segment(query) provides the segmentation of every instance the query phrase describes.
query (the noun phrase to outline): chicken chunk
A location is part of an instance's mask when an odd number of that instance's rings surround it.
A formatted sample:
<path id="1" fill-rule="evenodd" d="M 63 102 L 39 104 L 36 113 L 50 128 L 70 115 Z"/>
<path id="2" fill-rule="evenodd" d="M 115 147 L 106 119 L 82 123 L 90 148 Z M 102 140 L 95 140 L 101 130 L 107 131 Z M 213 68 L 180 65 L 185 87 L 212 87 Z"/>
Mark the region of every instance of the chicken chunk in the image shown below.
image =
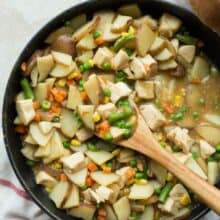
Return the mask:
<path id="1" fill-rule="evenodd" d="M 83 192 L 84 197 L 86 201 L 91 202 L 95 201 L 95 202 L 99 204 L 99 203 L 104 202 L 106 201 L 96 192 L 90 188 L 89 188 Z"/>
<path id="2" fill-rule="evenodd" d="M 106 47 L 102 47 L 102 48 L 100 47 L 97 51 L 93 58 L 94 64 L 98 66 L 100 68 L 101 68 L 103 63 L 107 62 L 110 63 L 112 58 L 113 58 L 114 55 L 112 51 L 111 51 Z"/>
<path id="3" fill-rule="evenodd" d="M 115 103 L 122 98 L 127 97 L 131 94 L 132 90 L 127 86 L 128 85 L 122 82 L 117 82 L 119 83 L 111 84 L 110 84 L 109 88 L 111 92 L 111 100 L 114 104 Z"/>
<path id="4" fill-rule="evenodd" d="M 174 201 L 171 197 L 169 197 L 164 204 L 159 204 L 158 206 L 162 211 L 173 214 L 173 215 L 177 214 L 178 210 L 178 203 Z"/>
<path id="5" fill-rule="evenodd" d="M 28 125 L 34 117 L 35 115 L 35 111 L 33 107 L 33 103 L 31 99 L 27 99 L 25 100 L 17 100 L 16 103 L 16 108 L 18 115 L 18 116 L 20 120 L 24 125 Z"/>
<path id="6" fill-rule="evenodd" d="M 127 31 L 129 25 L 132 21 L 132 17 L 123 15 L 118 15 L 114 21 L 114 22 L 111 29 L 113 31 L 111 32 L 116 32 L 116 33 L 124 31 Z"/>
<path id="7" fill-rule="evenodd" d="M 184 196 L 188 196 L 189 198 L 188 198 L 190 202 L 190 198 L 190 197 L 187 190 L 185 188 L 182 184 L 176 184 L 172 189 L 169 194 L 169 195 L 174 201 L 179 202 L 182 197 Z"/>
<path id="8" fill-rule="evenodd" d="M 135 79 L 146 79 L 148 76 L 150 72 L 148 68 L 146 69 L 141 59 L 136 57 L 134 57 L 130 64 L 130 68 L 131 70 L 134 74 Z"/>
<path id="9" fill-rule="evenodd" d="M 111 199 L 112 196 L 114 192 L 113 191 L 113 190 L 105 186 L 100 186 L 95 190 L 98 195 L 106 201 Z"/>
<path id="10" fill-rule="evenodd" d="M 116 174 L 120 176 L 120 180 L 118 184 L 120 188 L 123 188 L 125 184 L 128 180 L 129 178 L 127 174 L 127 171 L 128 173 L 130 169 L 132 169 L 131 167 L 127 166 L 125 167 L 123 167 L 118 170 L 116 170 Z"/>
<path id="11" fill-rule="evenodd" d="M 63 157 L 61 160 L 63 164 L 66 169 L 71 171 L 74 172 L 79 171 L 79 170 L 84 168 L 86 166 L 84 154 L 81 152 L 77 152 L 69 156 Z"/>
<path id="12" fill-rule="evenodd" d="M 150 69 L 150 74 L 153 75 L 151 74 L 156 74 L 157 72 L 157 62 L 151 55 L 147 54 L 145 57 L 141 58 L 142 63 L 147 67 Z"/>
<path id="13" fill-rule="evenodd" d="M 106 103 L 108 104 L 103 104 L 98 106 L 97 109 L 97 110 L 101 115 L 104 119 L 107 118 L 110 114 L 116 110 L 116 106 L 112 103 Z"/>
<path id="14" fill-rule="evenodd" d="M 140 111 L 150 129 L 154 131 L 156 130 L 166 122 L 166 119 L 160 111 L 152 104 L 145 104 L 140 106 Z"/>
<path id="15" fill-rule="evenodd" d="M 36 183 L 39 184 L 44 185 L 44 186 L 52 188 L 53 187 L 57 184 L 57 180 L 44 171 L 40 171 L 39 174 L 38 172 L 35 178 L 36 178 Z"/>
<path id="16" fill-rule="evenodd" d="M 126 52 L 124 50 L 120 50 L 112 59 L 111 62 L 111 66 L 113 70 L 120 70 L 126 68 L 128 65 L 129 59 L 130 59 Z"/>
<path id="17" fill-rule="evenodd" d="M 183 150 L 184 153 L 188 153 L 189 152 L 191 147 L 194 142 L 194 141 L 188 134 L 188 130 L 184 128 L 182 128 L 175 126 L 176 127 L 172 127 L 172 129 L 168 129 L 167 132 L 167 138 L 171 141 L 172 141 Z"/>
<path id="18" fill-rule="evenodd" d="M 146 99 L 153 99 L 155 97 L 154 90 L 154 82 L 152 81 L 147 81 L 137 80 L 135 84 L 135 89 L 137 93 L 137 95 L 139 98 Z"/>
<path id="19" fill-rule="evenodd" d="M 204 140 L 200 140 L 200 150 L 202 158 L 205 159 L 212 155 L 216 151 L 214 147 L 213 147 L 208 143 Z"/>

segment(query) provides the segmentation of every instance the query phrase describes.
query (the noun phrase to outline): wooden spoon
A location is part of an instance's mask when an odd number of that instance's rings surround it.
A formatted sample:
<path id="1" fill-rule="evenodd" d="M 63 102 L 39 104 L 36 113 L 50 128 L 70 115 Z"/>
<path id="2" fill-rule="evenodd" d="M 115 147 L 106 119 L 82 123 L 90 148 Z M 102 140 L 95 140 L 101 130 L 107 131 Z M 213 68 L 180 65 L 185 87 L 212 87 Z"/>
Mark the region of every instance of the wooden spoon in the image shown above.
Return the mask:
<path id="1" fill-rule="evenodd" d="M 159 163 L 168 170 L 172 173 L 186 186 L 199 196 L 200 199 L 209 207 L 213 210 L 220 215 L 220 191 L 196 174 L 183 164 L 180 162 L 173 156 L 162 147 L 161 146 L 154 137 L 140 113 L 137 113 L 137 126 L 135 130 L 133 135 L 128 139 L 116 143 L 122 146 L 137 151 L 151 158 Z"/>

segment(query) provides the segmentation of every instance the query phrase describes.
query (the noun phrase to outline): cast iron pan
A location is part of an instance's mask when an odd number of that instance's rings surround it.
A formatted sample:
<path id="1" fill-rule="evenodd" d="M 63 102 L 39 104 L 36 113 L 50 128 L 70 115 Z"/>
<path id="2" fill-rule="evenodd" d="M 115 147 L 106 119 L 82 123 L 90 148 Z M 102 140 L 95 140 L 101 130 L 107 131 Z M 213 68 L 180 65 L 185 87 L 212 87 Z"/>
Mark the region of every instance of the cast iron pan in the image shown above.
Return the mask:
<path id="1" fill-rule="evenodd" d="M 20 72 L 20 66 L 23 61 L 26 61 L 29 56 L 37 49 L 43 46 L 43 42 L 47 35 L 57 28 L 63 25 L 63 21 L 70 19 L 80 13 L 86 13 L 91 16 L 96 10 L 107 8 L 111 8 L 116 9 L 125 3 L 138 3 L 144 13 L 148 13 L 158 18 L 163 12 L 169 12 L 172 14 L 176 15 L 182 19 L 191 32 L 205 42 L 205 52 L 214 63 L 220 68 L 220 58 L 219 54 L 220 50 L 220 38 L 208 28 L 201 23 L 193 14 L 186 10 L 175 5 L 159 0 L 89 0 L 91 1 L 86 1 L 65 11 L 53 19 L 48 23 L 31 39 L 22 52 L 14 66 L 10 75 L 4 97 L 3 112 L 3 127 L 5 146 L 12 166 L 18 178 L 25 189 L 35 202 L 37 204 L 50 216 L 55 219 L 66 219 L 64 220 L 77 219 L 67 215 L 64 211 L 57 209 L 48 196 L 42 189 L 41 187 L 35 184 L 33 173 L 25 163 L 24 159 L 20 152 L 21 146 L 21 142 L 18 134 L 15 133 L 13 122 L 16 115 L 14 100 L 15 95 L 20 91 L 20 86 L 19 81 L 21 77 Z M 191 215 L 188 219 L 193 220 L 198 219 L 209 210 L 206 206 L 201 204 L 194 208 Z M 220 187 L 220 181 L 218 185 Z"/>

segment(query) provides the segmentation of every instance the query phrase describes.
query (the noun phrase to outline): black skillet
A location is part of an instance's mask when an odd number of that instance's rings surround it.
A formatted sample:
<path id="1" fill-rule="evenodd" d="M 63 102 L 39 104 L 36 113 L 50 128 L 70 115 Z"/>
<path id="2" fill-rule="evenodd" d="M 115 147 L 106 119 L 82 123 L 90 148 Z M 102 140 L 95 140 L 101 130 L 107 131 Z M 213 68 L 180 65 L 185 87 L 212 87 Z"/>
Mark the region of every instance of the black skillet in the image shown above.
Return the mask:
<path id="1" fill-rule="evenodd" d="M 164 11 L 176 15 L 182 19 L 193 35 L 205 42 L 205 52 L 212 61 L 220 68 L 220 38 L 207 27 L 202 24 L 192 13 L 178 6 L 159 0 L 92 0 L 88 0 L 69 9 L 54 18 L 41 29 L 28 43 L 18 58 L 13 68 L 8 81 L 4 97 L 3 112 L 3 129 L 5 145 L 10 161 L 15 172 L 22 185 L 37 205 L 38 205 L 50 216 L 55 219 L 66 219 L 64 220 L 77 219 L 67 215 L 64 211 L 57 209 L 48 196 L 42 189 L 41 187 L 35 184 L 33 173 L 26 164 L 24 159 L 20 152 L 21 146 L 21 141 L 18 134 L 15 133 L 13 122 L 16 115 L 14 102 L 14 98 L 20 90 L 20 86 L 19 82 L 21 77 L 20 72 L 20 66 L 22 62 L 27 60 L 34 51 L 34 50 L 44 46 L 43 42 L 47 35 L 57 28 L 63 25 L 63 22 L 70 19 L 80 13 L 86 13 L 89 15 L 100 9 L 111 8 L 116 9 L 120 6 L 126 3 L 138 3 L 142 11 L 158 18 Z M 198 219 L 210 210 L 204 205 L 201 204 L 194 208 L 191 215 L 188 219 L 193 220 Z M 220 181 L 217 186 L 220 187 Z"/>

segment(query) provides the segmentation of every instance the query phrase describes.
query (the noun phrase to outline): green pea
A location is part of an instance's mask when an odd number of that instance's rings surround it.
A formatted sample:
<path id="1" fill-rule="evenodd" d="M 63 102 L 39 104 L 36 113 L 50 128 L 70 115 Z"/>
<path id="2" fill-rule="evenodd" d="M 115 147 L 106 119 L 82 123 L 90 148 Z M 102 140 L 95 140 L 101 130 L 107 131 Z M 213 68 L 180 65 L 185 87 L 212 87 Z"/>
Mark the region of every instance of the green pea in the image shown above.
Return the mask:
<path id="1" fill-rule="evenodd" d="M 143 179 L 144 177 L 144 173 L 138 172 L 137 172 L 135 176 L 136 179 Z"/>
<path id="2" fill-rule="evenodd" d="M 124 118 L 125 117 L 130 117 L 132 115 L 133 111 L 131 107 L 128 107 L 126 105 L 123 109 Z"/>
<path id="3" fill-rule="evenodd" d="M 88 70 L 92 68 L 91 64 L 88 62 L 84 63 L 83 66 L 84 70 Z"/>
<path id="4" fill-rule="evenodd" d="M 200 116 L 198 112 L 193 112 L 192 115 L 193 118 L 196 119 Z"/>
<path id="5" fill-rule="evenodd" d="M 111 93 L 110 89 L 106 88 L 104 90 L 104 96 L 109 97 L 111 96 Z"/>
<path id="6" fill-rule="evenodd" d="M 85 65 L 80 65 L 79 68 L 80 72 L 84 72 L 85 71 L 84 66 Z"/>
<path id="7" fill-rule="evenodd" d="M 64 148 L 70 148 L 71 145 L 69 141 L 65 141 L 62 143 Z"/>
<path id="8" fill-rule="evenodd" d="M 107 162 L 106 165 L 107 167 L 112 168 L 113 167 L 113 163 L 111 162 Z"/>
<path id="9" fill-rule="evenodd" d="M 125 106 L 130 107 L 130 103 L 128 99 L 124 99 L 126 100 L 119 100 L 116 104 L 117 107 L 124 107 Z"/>
<path id="10" fill-rule="evenodd" d="M 94 31 L 93 34 L 93 38 L 96 39 L 100 37 L 101 35 L 98 31 Z"/>
<path id="11" fill-rule="evenodd" d="M 185 113 L 188 111 L 188 108 L 185 106 L 181 107 L 179 110 L 180 112 Z"/>
<path id="12" fill-rule="evenodd" d="M 155 99 L 155 101 L 154 101 L 156 106 L 160 107 L 161 103 L 159 99 Z"/>
<path id="13" fill-rule="evenodd" d="M 168 145 L 164 142 L 160 142 L 160 145 L 164 148 Z"/>
<path id="14" fill-rule="evenodd" d="M 111 133 L 107 133 L 106 135 L 105 133 L 104 140 L 107 141 L 112 141 L 113 139 L 113 137 Z"/>
<path id="15" fill-rule="evenodd" d="M 125 129 L 123 135 L 124 138 L 128 138 L 131 137 L 132 133 L 133 132 L 129 129 Z"/>
<path id="16" fill-rule="evenodd" d="M 192 155 L 193 159 L 195 160 L 199 158 L 200 156 L 201 155 L 197 152 L 193 152 Z"/>
<path id="17" fill-rule="evenodd" d="M 130 160 L 130 166 L 132 167 L 136 167 L 137 165 L 137 161 L 133 159 L 134 160 Z"/>
<path id="18" fill-rule="evenodd" d="M 216 152 L 220 153 L 220 142 L 216 147 Z"/>
<path id="19" fill-rule="evenodd" d="M 52 120 L 52 122 L 60 122 L 60 117 L 58 116 L 54 116 Z"/>
<path id="20" fill-rule="evenodd" d="M 182 120 L 184 116 L 182 112 L 176 112 L 178 113 L 171 114 L 171 119 L 177 121 Z"/>
<path id="21" fill-rule="evenodd" d="M 109 63 L 108 62 L 104 62 L 102 65 L 102 68 L 105 70 L 109 70 L 111 68 Z"/>
<path id="22" fill-rule="evenodd" d="M 44 100 L 41 104 L 42 109 L 46 111 L 48 111 L 51 107 L 51 102 L 50 102 L 46 100 Z"/>
<path id="23" fill-rule="evenodd" d="M 202 98 L 200 98 L 199 101 L 199 105 L 201 106 L 205 106 L 205 100 Z"/>
<path id="24" fill-rule="evenodd" d="M 86 184 L 81 187 L 81 188 L 83 191 L 87 189 L 88 187 Z"/>

